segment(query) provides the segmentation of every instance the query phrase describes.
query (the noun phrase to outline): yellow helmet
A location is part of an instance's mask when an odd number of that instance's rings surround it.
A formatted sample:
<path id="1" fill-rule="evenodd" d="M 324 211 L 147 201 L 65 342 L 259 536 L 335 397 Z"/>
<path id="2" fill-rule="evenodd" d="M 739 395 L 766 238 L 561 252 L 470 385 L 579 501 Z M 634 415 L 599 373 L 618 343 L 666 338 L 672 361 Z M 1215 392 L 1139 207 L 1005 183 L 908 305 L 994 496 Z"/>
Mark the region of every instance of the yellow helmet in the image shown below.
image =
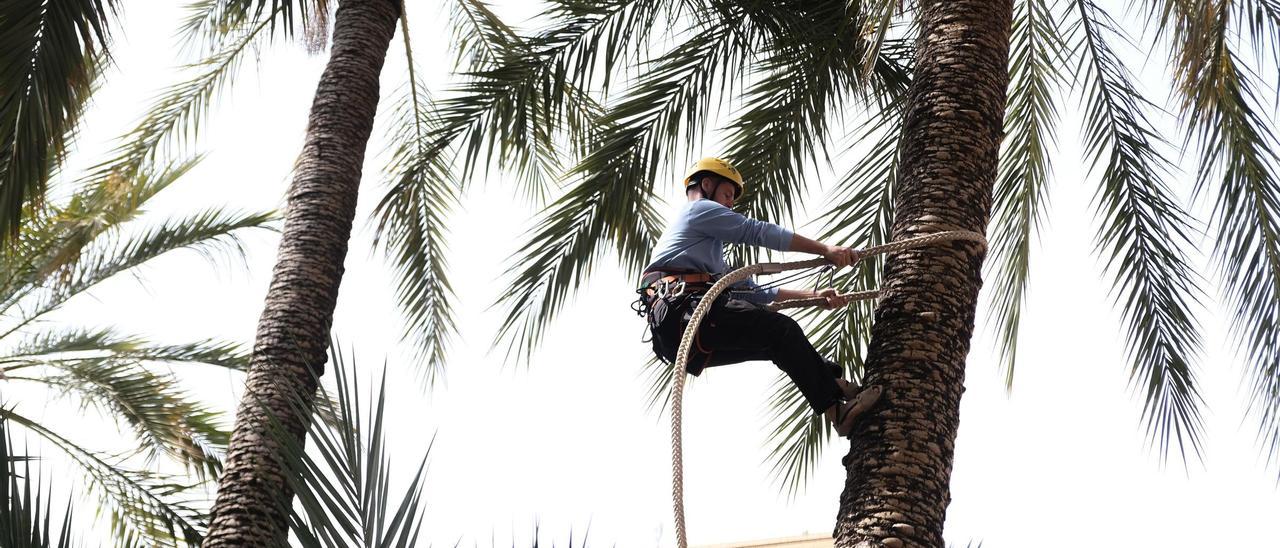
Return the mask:
<path id="1" fill-rule="evenodd" d="M 725 160 L 714 157 L 707 157 L 699 160 L 689 169 L 683 183 L 687 190 L 693 176 L 700 172 L 710 172 L 721 176 L 733 182 L 737 189 L 737 195 L 740 196 L 745 190 L 744 180 L 739 172 L 735 167 Z"/>

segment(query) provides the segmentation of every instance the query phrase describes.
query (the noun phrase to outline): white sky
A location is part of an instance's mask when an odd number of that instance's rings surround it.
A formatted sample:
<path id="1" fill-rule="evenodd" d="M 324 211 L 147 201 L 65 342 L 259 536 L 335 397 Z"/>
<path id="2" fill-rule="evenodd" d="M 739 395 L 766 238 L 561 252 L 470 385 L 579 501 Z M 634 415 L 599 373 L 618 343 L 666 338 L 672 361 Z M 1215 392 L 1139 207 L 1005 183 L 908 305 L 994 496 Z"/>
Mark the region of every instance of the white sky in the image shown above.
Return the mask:
<path id="1" fill-rule="evenodd" d="M 503 181 L 479 181 L 449 224 L 460 336 L 453 345 L 447 383 L 427 394 L 419 390 L 400 335 L 388 268 L 368 250 L 371 232 L 363 221 L 379 194 L 380 126 L 370 147 L 360 206 L 361 227 L 352 242 L 334 328 L 369 376 L 387 363 L 394 466 L 408 475 L 434 432 L 438 434 L 427 482 L 427 539 L 436 546 L 526 543 L 536 526 L 559 546 L 589 530 L 591 544 L 630 547 L 671 545 L 668 417 L 646 412 L 641 323 L 627 308 L 633 297 L 630 276 L 606 262 L 549 332 L 544 347 L 527 369 L 501 365 L 499 352 L 486 353 L 501 316 L 486 309 L 504 285 L 500 276 L 529 224 L 531 209 L 509 197 Z M 1119 315 L 1111 306 L 1092 249 L 1091 184 L 1083 184 L 1073 103 L 1066 103 L 1050 216 L 1034 252 L 1031 293 L 1025 310 L 1017 378 L 1012 396 L 1003 391 L 982 310 L 969 364 L 947 526 L 950 543 L 984 540 L 984 547 L 1280 545 L 1272 523 L 1280 510 L 1275 474 L 1259 459 L 1251 424 L 1242 421 L 1245 392 L 1221 317 L 1212 307 L 1203 315 L 1206 350 L 1200 376 L 1207 405 L 1205 465 L 1161 467 L 1144 443 L 1139 402 L 1129 395 Z M 789 501 L 768 475 L 765 400 L 776 369 L 765 362 L 713 370 L 693 384 L 685 400 L 686 505 L 692 544 L 830 532 L 845 474 L 838 463 L 847 446 L 833 442 L 807 491 Z M 255 210 L 278 207 L 299 149 L 316 80 L 325 60 L 286 45 L 264 53 L 256 69 L 251 62 L 200 135 L 199 149 L 209 154 L 201 166 L 157 201 L 156 213 L 185 212 L 215 203 Z M 146 287 L 126 278 L 102 286 L 62 318 L 83 325 L 112 325 L 170 343 L 212 337 L 250 343 L 274 259 L 275 237 L 251 236 L 248 267 L 212 268 L 192 253 L 166 257 L 144 270 Z M 87 119 L 77 166 L 98 160 L 110 139 L 133 126 L 154 93 L 175 79 L 169 68 L 182 61 L 174 37 L 180 12 L 170 3 L 131 3 L 114 53 L 120 69 L 104 87 Z M 443 13 L 434 3 L 414 2 L 410 8 L 416 51 L 438 91 L 449 63 Z M 195 373 L 200 393 L 230 409 L 242 379 L 219 371 Z M 406 80 L 398 35 L 384 71 L 384 98 Z M 112 432 L 86 426 L 83 439 L 110 438 Z M 518 22 L 531 12 L 524 4 L 522 13 L 498 12 Z M 1145 68 L 1158 75 L 1159 61 Z"/>

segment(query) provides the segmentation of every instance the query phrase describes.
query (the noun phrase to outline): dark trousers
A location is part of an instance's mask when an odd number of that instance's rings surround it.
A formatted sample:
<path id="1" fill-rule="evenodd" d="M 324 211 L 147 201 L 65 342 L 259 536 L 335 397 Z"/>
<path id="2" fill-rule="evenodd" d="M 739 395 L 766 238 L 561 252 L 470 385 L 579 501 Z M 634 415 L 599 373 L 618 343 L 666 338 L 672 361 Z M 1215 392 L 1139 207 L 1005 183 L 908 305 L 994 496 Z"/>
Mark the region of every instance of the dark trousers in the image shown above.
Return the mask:
<path id="1" fill-rule="evenodd" d="M 688 372 L 697 377 L 705 368 L 757 360 L 769 360 L 787 374 L 817 414 L 839 401 L 842 394 L 828 363 L 812 346 L 796 321 L 789 316 L 762 308 L 745 301 L 721 297 L 702 321 L 689 357 Z M 652 311 L 653 345 L 656 354 L 674 364 L 682 333 L 697 301 L 688 296 L 656 305 Z"/>

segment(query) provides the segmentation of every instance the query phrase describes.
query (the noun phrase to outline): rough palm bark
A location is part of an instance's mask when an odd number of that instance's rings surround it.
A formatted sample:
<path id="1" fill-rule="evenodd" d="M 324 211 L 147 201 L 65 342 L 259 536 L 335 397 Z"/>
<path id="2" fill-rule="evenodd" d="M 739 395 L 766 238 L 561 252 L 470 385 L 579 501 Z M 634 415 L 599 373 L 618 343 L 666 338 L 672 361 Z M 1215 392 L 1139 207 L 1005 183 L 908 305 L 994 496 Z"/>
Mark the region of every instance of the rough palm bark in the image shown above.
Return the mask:
<path id="1" fill-rule="evenodd" d="M 323 373 L 331 324 L 355 212 L 361 169 L 379 98 L 379 77 L 399 13 L 399 0 L 343 0 L 336 11 L 330 59 L 319 82 L 310 114 L 304 145 L 288 195 L 285 223 L 275 268 L 258 328 L 249 374 L 228 451 L 205 547 L 284 545 L 287 537 L 287 506 L 293 495 L 286 484 L 276 445 L 269 435 L 268 411 L 301 443 L 307 418 L 295 412 L 292 401 L 313 402 L 318 378 Z"/>
<path id="2" fill-rule="evenodd" d="M 967 355 L 971 343 L 984 249 L 968 242 L 902 252 L 888 257 L 882 287 L 888 291 L 877 309 L 866 369 L 866 382 L 886 388 L 882 401 L 856 428 L 846 461 L 847 477 L 835 529 L 836 547 L 944 546 L 943 530 Z M 918 2 L 921 27 L 915 63 L 916 71 L 905 115 L 893 238 L 898 239 L 945 230 L 964 229 L 985 232 L 989 216 L 1003 124 L 1012 5 L 1010 0 L 938 0 Z"/>

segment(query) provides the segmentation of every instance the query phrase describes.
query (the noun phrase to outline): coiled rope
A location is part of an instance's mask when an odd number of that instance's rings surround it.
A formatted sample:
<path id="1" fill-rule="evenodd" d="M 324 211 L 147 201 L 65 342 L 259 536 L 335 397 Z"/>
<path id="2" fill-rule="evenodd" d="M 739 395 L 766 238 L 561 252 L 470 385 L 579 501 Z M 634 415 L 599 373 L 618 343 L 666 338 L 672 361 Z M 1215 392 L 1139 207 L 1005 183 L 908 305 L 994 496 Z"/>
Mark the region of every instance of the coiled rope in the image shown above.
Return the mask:
<path id="1" fill-rule="evenodd" d="M 824 257 L 810 260 L 784 263 L 760 263 L 746 266 L 730 272 L 715 282 L 700 299 L 682 336 L 676 359 L 674 381 L 671 394 L 672 412 L 672 497 L 678 548 L 687 548 L 686 527 L 683 500 L 682 420 L 681 407 L 689 354 L 697 329 L 719 294 L 732 285 L 756 275 L 826 266 L 831 264 Z M 871 256 L 924 247 L 947 241 L 972 241 L 986 246 L 986 239 L 981 233 L 965 230 L 938 232 L 854 251 L 852 264 Z M 769 308 L 775 310 L 825 304 L 826 298 L 794 299 L 777 303 Z M 878 290 L 841 294 L 852 301 L 874 298 L 880 294 Z"/>

